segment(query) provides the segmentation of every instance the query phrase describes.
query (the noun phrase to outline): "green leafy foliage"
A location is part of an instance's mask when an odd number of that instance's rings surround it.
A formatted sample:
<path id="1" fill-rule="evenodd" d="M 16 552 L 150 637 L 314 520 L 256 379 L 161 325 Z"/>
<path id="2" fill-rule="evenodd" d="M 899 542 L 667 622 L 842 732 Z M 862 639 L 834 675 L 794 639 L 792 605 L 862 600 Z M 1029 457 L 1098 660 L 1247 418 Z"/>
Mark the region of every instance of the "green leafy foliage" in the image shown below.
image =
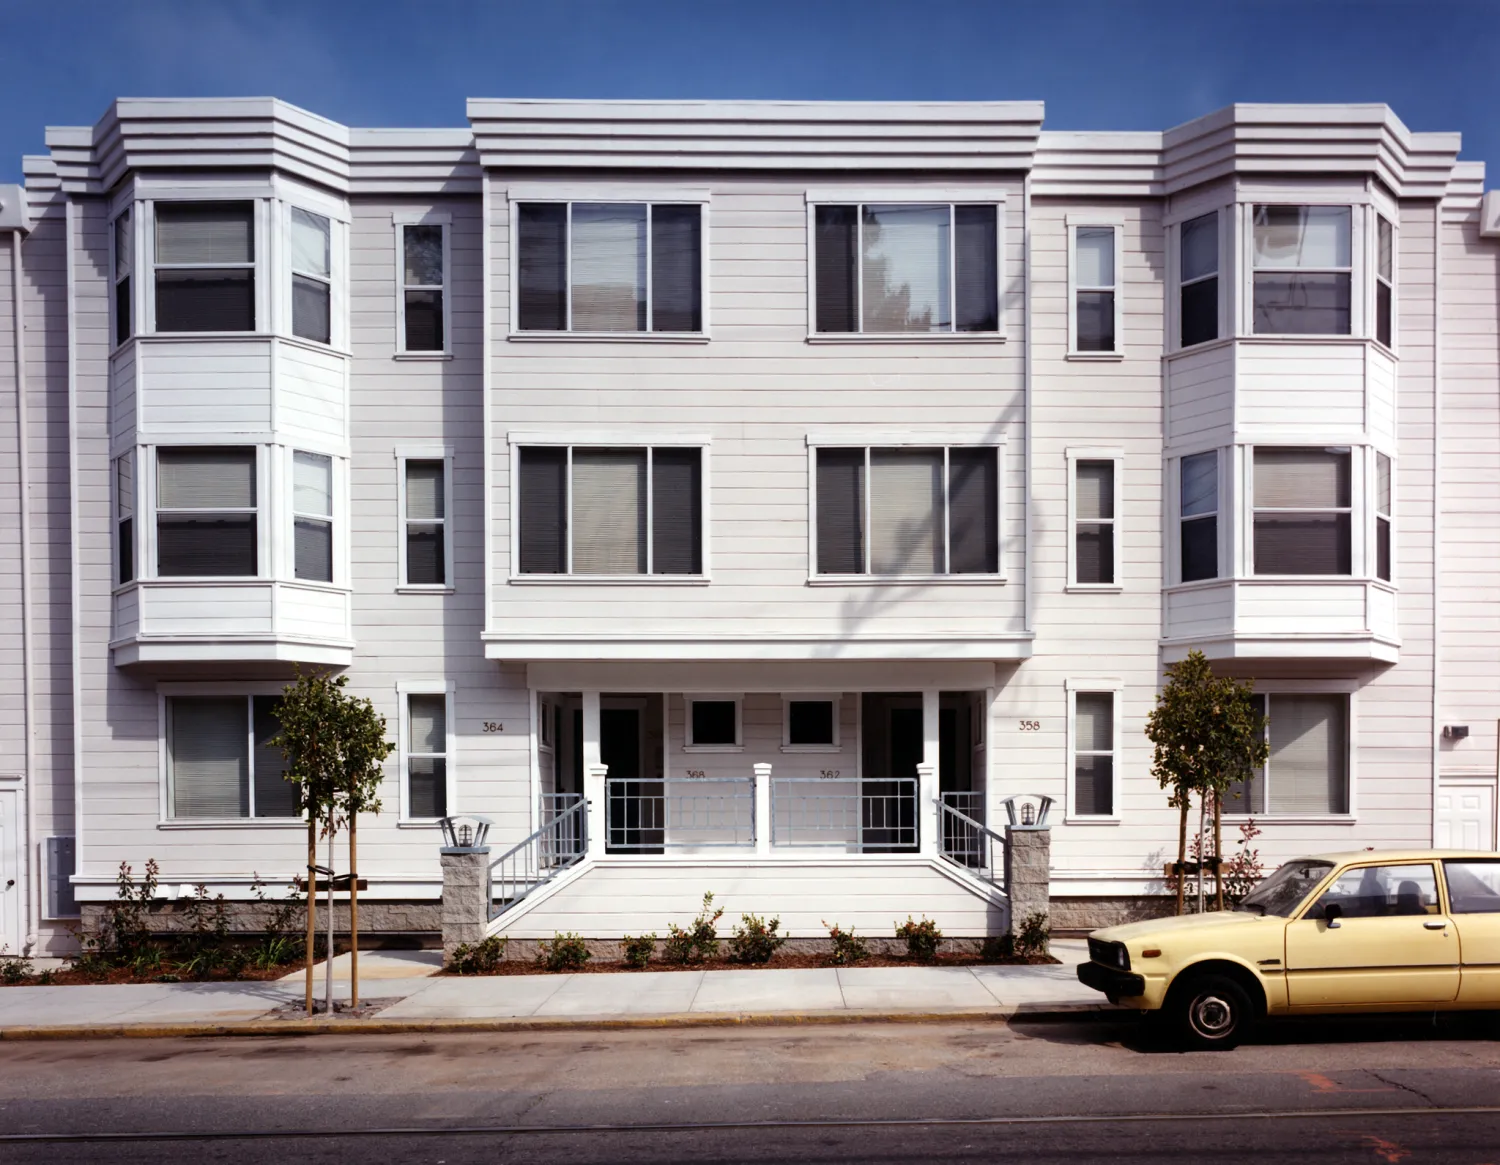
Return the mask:
<path id="1" fill-rule="evenodd" d="M 383 779 L 382 764 L 396 746 L 386 739 L 386 723 L 368 699 L 352 697 L 345 690 L 349 677 L 314 673 L 298 674 L 296 681 L 286 687 L 274 710 L 281 731 L 270 744 L 281 749 L 288 765 L 283 778 L 295 784 L 297 808 L 320 823 L 323 837 L 344 827 L 354 814 L 380 812 L 379 790 Z"/>
<path id="2" fill-rule="evenodd" d="M 557 932 L 552 939 L 539 944 L 537 959 L 550 972 L 573 971 L 583 968 L 592 957 L 585 940 L 575 932 Z"/>
<path id="3" fill-rule="evenodd" d="M 930 961 L 934 959 L 943 937 L 935 922 L 925 917 L 918 922 L 908 916 L 906 922 L 895 926 L 895 937 L 905 940 L 909 957 L 922 961 Z"/>
<path id="4" fill-rule="evenodd" d="M 1233 908 L 1265 877 L 1265 869 L 1257 849 L 1251 848 L 1251 844 L 1262 832 L 1253 819 L 1248 819 L 1239 825 L 1238 850 L 1225 861 L 1223 868 L 1223 881 L 1226 902 Z"/>
<path id="5" fill-rule="evenodd" d="M 779 934 L 779 918 L 772 918 L 768 923 L 763 917 L 745 913 L 728 942 L 730 962 L 748 965 L 756 965 L 769 963 L 777 950 L 786 942 L 786 937 Z"/>
<path id="6" fill-rule="evenodd" d="M 684 930 L 675 924 L 669 924 L 669 934 L 663 945 L 663 959 L 668 962 L 683 965 L 700 962 L 717 955 L 720 943 L 717 933 L 716 924 L 723 914 L 723 909 L 713 909 L 713 893 L 705 893 L 700 912 L 688 929 Z"/>
<path id="7" fill-rule="evenodd" d="M 449 961 L 448 970 L 461 975 L 490 973 L 497 969 L 504 956 L 507 940 L 504 936 L 491 936 L 476 944 L 458 944 Z"/>
<path id="8" fill-rule="evenodd" d="M 866 941 L 863 937 L 857 935 L 852 928 L 846 931 L 836 924 L 829 925 L 825 919 L 822 924 L 827 927 L 832 946 L 830 964 L 836 966 L 851 966 L 869 957 L 869 953 Z"/>
<path id="9" fill-rule="evenodd" d="M 987 936 L 981 946 L 980 957 L 986 960 L 1009 960 L 1016 957 L 1016 935 L 1009 931 L 1003 934 Z"/>
<path id="10" fill-rule="evenodd" d="M 655 951 L 657 940 L 656 934 L 653 932 L 638 936 L 625 936 L 621 943 L 625 963 L 634 968 L 642 968 L 648 965 Z"/>
<path id="11" fill-rule="evenodd" d="M 1046 912 L 1037 911 L 1027 915 L 1015 937 L 1015 948 L 1017 953 L 1023 956 L 1036 956 L 1049 954 L 1049 919 Z"/>

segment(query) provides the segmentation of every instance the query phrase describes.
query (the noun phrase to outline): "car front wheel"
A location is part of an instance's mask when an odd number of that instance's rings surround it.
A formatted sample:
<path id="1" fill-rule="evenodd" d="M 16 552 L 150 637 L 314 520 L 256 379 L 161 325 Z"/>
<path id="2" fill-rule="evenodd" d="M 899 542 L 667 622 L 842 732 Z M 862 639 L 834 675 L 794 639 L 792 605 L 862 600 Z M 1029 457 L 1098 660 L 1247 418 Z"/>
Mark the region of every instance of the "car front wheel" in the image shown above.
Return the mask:
<path id="1" fill-rule="evenodd" d="M 1193 1050 L 1231 1050 L 1247 1035 L 1253 1021 L 1253 1010 L 1247 994 L 1239 984 L 1227 976 L 1207 974 L 1193 977 L 1174 988 L 1168 1005 L 1169 1019 L 1181 1044 Z"/>

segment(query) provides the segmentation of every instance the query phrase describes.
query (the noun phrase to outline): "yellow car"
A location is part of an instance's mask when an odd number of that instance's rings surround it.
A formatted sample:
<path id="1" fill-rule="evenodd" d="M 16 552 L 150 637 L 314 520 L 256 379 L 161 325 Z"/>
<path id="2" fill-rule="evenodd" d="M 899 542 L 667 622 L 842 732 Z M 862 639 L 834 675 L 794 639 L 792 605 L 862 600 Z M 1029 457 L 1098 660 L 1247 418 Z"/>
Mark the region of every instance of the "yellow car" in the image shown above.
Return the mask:
<path id="1" fill-rule="evenodd" d="M 1139 1009 L 1170 1025 L 1184 1045 L 1204 1049 L 1231 1049 L 1264 1016 L 1328 1013 L 1500 1009 L 1500 854 L 1452 851 L 1359 852 L 1303 858 L 1286 863 L 1257 885 L 1234 910 L 1144 921 L 1093 931 L 1088 940 L 1090 961 L 1077 966 L 1078 979 L 1114 1002 Z"/>

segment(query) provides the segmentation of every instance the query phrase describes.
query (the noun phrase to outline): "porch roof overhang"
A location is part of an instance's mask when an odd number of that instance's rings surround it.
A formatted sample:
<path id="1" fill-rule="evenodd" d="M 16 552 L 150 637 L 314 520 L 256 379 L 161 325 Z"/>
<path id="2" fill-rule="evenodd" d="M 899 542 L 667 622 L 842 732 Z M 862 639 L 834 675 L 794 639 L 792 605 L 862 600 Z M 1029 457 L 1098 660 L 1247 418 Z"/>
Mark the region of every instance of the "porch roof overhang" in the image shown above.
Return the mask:
<path id="1" fill-rule="evenodd" d="M 677 692 L 732 691 L 743 692 L 812 692 L 954 690 L 980 690 L 997 685 L 997 665 L 992 661 L 950 661 L 916 660 L 892 661 L 812 660 L 759 660 L 735 661 L 731 672 L 721 661 L 579 660 L 530 661 L 527 667 L 527 685 L 539 691 Z"/>
<path id="2" fill-rule="evenodd" d="M 933 635 L 846 637 L 819 636 L 673 637 L 528 636 L 521 633 L 487 632 L 483 637 L 486 659 L 511 662 L 564 661 L 678 662 L 835 661 L 908 663 L 913 661 L 950 662 L 997 662 L 1025 660 L 1032 655 L 1032 634 L 988 635 Z"/>

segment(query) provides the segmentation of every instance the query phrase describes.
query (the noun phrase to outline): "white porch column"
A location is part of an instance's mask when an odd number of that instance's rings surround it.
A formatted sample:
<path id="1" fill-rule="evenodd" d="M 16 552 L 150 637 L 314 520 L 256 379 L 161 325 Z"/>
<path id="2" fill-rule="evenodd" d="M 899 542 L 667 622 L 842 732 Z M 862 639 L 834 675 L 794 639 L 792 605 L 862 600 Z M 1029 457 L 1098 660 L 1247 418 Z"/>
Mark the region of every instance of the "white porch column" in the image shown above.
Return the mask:
<path id="1" fill-rule="evenodd" d="M 606 798 L 605 779 L 608 767 L 601 762 L 600 737 L 600 692 L 584 690 L 581 694 L 583 727 L 583 752 L 584 796 L 589 805 L 587 809 L 588 853 L 590 857 L 604 855 L 606 843 Z"/>
<path id="2" fill-rule="evenodd" d="M 758 855 L 770 855 L 772 848 L 772 832 L 770 787 L 772 764 L 764 762 L 754 763 L 754 817 L 755 851 Z"/>
<path id="3" fill-rule="evenodd" d="M 918 766 L 918 803 L 917 816 L 919 836 L 919 851 L 925 855 L 934 856 L 938 855 L 939 815 L 936 803 L 939 793 L 939 690 L 923 690 L 922 695 L 923 735 L 923 760 Z"/>

